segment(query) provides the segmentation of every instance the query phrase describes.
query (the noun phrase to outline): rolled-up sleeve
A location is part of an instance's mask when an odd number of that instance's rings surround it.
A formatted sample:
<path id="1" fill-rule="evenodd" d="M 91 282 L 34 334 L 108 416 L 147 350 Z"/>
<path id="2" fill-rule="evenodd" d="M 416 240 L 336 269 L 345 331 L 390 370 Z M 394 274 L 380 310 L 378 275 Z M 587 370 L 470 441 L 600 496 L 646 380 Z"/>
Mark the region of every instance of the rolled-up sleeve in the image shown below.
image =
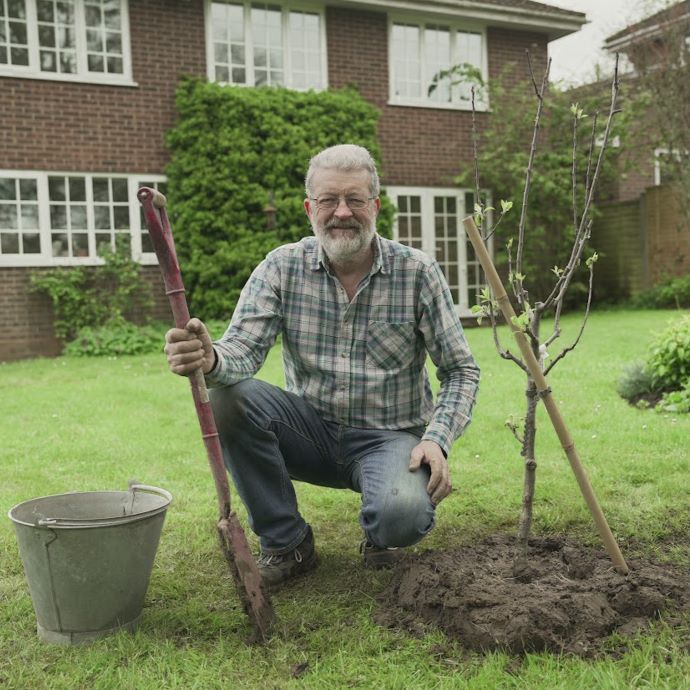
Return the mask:
<path id="1" fill-rule="evenodd" d="M 433 262 L 427 267 L 420 296 L 421 317 L 419 323 L 419 328 L 424 338 L 427 350 L 437 369 L 437 376 L 441 385 L 432 417 L 422 439 L 436 441 L 447 455 L 452 444 L 464 431 L 470 422 L 479 382 L 479 369 L 471 353 L 447 283 L 437 262 Z"/>
<path id="2" fill-rule="evenodd" d="M 224 335 L 213 343 L 217 358 L 216 366 L 205 376 L 208 387 L 220 387 L 230 385 L 251 377 L 259 370 L 282 327 L 282 311 L 280 291 L 280 269 L 274 255 L 269 254 L 265 260 L 256 268 L 243 288 L 230 324 Z"/>

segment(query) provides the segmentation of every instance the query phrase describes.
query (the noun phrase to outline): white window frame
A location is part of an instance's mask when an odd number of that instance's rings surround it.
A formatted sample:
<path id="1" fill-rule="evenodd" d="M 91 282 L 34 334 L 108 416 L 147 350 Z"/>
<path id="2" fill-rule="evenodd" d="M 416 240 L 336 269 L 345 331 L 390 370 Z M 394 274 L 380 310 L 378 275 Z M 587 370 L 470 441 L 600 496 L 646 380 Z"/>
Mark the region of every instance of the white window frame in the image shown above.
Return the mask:
<path id="1" fill-rule="evenodd" d="M 39 230 L 41 253 L 31 254 L 0 254 L 0 267 L 46 267 L 92 265 L 100 265 L 104 263 L 102 258 L 91 255 L 87 257 L 53 257 L 51 250 L 50 204 L 48 186 L 48 178 L 54 176 L 90 178 L 115 178 L 127 180 L 129 217 L 129 231 L 132 259 L 143 265 L 154 265 L 158 264 L 155 253 L 142 252 L 142 229 L 137 190 L 143 182 L 167 182 L 167 177 L 159 174 L 129 174 L 102 172 L 14 170 L 4 170 L 0 171 L 0 177 L 5 178 L 34 179 L 37 183 Z M 87 219 L 89 242 L 91 248 L 95 232 L 93 218 L 94 206 L 91 194 L 91 185 L 87 183 L 86 192 Z"/>
<path id="2" fill-rule="evenodd" d="M 84 0 L 75 0 L 75 32 L 77 63 L 77 73 L 72 74 L 44 71 L 40 69 L 37 8 L 36 0 L 25 0 L 27 16 L 27 35 L 29 55 L 29 66 L 21 66 L 0 64 L 0 77 L 14 77 L 69 82 L 103 84 L 123 86 L 138 86 L 133 80 L 132 69 L 129 12 L 129 0 L 121 0 L 123 74 L 117 74 L 102 72 L 89 72 L 87 65 L 86 31 L 84 5 Z"/>
<path id="3" fill-rule="evenodd" d="M 469 268 L 466 251 L 468 239 L 465 233 L 462 219 L 473 213 L 473 209 L 465 209 L 465 196 L 469 193 L 474 195 L 474 190 L 468 188 L 448 187 L 431 187 L 387 186 L 385 192 L 397 208 L 397 201 L 399 196 L 417 196 L 421 197 L 422 251 L 432 258 L 436 260 L 436 240 L 434 216 L 434 196 L 455 196 L 457 205 L 458 227 L 458 251 L 459 301 L 456 305 L 456 310 L 459 316 L 466 317 L 473 316 L 471 309 L 474 304 L 469 301 Z M 393 226 L 393 238 L 399 242 L 397 212 Z M 489 254 L 493 255 L 493 239 L 489 238 L 488 245 Z M 490 195 L 486 201 L 490 205 Z"/>
<path id="4" fill-rule="evenodd" d="M 466 111 L 472 109 L 471 101 L 446 102 L 442 103 L 433 100 L 425 94 L 425 71 L 424 67 L 425 43 L 425 33 L 424 29 L 427 25 L 440 26 L 448 26 L 452 34 L 456 32 L 466 32 L 481 34 L 482 54 L 480 69 L 484 83 L 488 82 L 488 50 L 486 25 L 470 21 L 459 22 L 454 19 L 445 19 L 440 17 L 431 21 L 427 18 L 422 18 L 418 15 L 408 15 L 395 13 L 388 16 L 388 32 L 389 94 L 388 105 L 394 106 L 417 107 L 450 110 L 461 110 Z M 420 34 L 419 54 L 420 74 L 422 82 L 422 94 L 421 98 L 402 97 L 395 94 L 395 78 L 393 40 L 393 24 L 415 25 L 421 29 Z M 482 94 L 477 95 L 475 102 L 476 111 L 489 111 L 488 93 L 484 89 Z M 451 47 L 455 40 L 451 39 Z"/>
<path id="5" fill-rule="evenodd" d="M 661 156 L 672 156 L 679 160 L 681 159 L 681 152 L 676 149 L 670 149 L 661 147 L 663 148 L 655 148 L 654 153 L 654 186 L 662 186 L 661 175 L 661 162 L 660 160 Z"/>
<path id="6" fill-rule="evenodd" d="M 328 68 L 325 6 L 321 3 L 287 0 L 261 0 L 260 4 L 268 4 L 281 8 L 281 22 L 282 32 L 284 88 L 295 90 L 306 91 L 313 89 L 319 91 L 328 89 Z M 320 48 L 321 68 L 321 84 L 317 87 L 312 87 L 296 89 L 293 85 L 293 74 L 291 62 L 291 54 L 289 34 L 289 15 L 290 11 L 315 13 L 319 15 Z M 251 21 L 251 12 L 252 0 L 228 0 L 227 4 L 219 0 L 214 0 L 223 4 L 243 5 L 244 10 L 245 60 L 246 84 L 231 84 L 250 88 L 256 88 L 255 83 Z M 205 0 L 205 10 L 207 78 L 212 82 L 216 82 L 215 71 L 215 59 L 213 41 L 212 8 L 213 0 Z"/>

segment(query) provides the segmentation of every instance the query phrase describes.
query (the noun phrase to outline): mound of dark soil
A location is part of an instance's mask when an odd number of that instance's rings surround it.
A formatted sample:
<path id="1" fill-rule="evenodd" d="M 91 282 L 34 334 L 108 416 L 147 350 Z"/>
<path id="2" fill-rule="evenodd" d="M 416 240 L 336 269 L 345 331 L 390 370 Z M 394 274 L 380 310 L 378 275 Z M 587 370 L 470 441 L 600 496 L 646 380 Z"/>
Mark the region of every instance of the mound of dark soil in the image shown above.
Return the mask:
<path id="1" fill-rule="evenodd" d="M 481 543 L 448 551 L 432 551 L 409 557 L 398 565 L 392 581 L 380 597 L 381 606 L 375 617 L 378 623 L 419 633 L 433 624 L 471 650 L 503 650 L 519 654 L 528 651 L 547 651 L 588 656 L 601 651 L 604 639 L 613 633 L 630 635 L 644 628 L 663 611 L 687 614 L 690 610 L 690 571 L 672 565 L 658 565 L 642 560 L 627 560 L 631 572 L 626 576 L 616 573 L 606 552 L 558 539 L 536 539 L 530 541 L 528 562 L 519 568 L 514 568 L 515 538 L 495 537 Z"/>

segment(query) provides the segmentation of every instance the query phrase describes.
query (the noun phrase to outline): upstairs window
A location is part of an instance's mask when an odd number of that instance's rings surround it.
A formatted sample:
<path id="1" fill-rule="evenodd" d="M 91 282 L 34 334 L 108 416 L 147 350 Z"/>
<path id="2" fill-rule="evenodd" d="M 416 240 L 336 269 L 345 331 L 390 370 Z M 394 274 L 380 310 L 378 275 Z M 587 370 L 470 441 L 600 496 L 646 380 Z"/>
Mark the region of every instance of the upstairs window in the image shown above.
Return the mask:
<path id="1" fill-rule="evenodd" d="M 324 17 L 322 12 L 297 6 L 249 2 L 211 2 L 208 14 L 208 54 L 209 78 L 220 83 L 254 86 L 283 86 L 300 90 L 326 88 Z"/>
<path id="2" fill-rule="evenodd" d="M 127 5 L 125 0 L 0 0 L 0 75 L 31 77 L 74 81 L 119 82 L 131 83 L 131 69 L 128 45 Z"/>
<path id="3" fill-rule="evenodd" d="M 430 89 L 435 77 L 444 71 L 459 65 L 468 65 L 477 70 L 486 81 L 485 35 L 481 30 L 471 30 L 451 24 L 404 22 L 393 21 L 390 28 L 390 90 L 391 104 L 470 109 L 472 81 L 458 74 L 449 79 L 440 79 L 435 89 Z M 486 109 L 486 104 L 478 93 L 476 97 L 476 109 Z"/>

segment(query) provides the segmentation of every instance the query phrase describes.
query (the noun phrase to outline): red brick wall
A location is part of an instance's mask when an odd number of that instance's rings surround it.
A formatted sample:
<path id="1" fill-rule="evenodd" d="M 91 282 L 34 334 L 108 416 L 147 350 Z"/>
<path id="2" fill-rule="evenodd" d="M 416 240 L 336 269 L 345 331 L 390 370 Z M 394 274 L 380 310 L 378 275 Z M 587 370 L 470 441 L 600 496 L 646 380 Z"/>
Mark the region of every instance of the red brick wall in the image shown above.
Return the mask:
<path id="1" fill-rule="evenodd" d="M 204 13 L 202 0 L 138 0 L 129 3 L 134 87 L 108 86 L 33 79 L 0 78 L 0 147 L 3 168 L 127 173 L 144 172 L 161 172 L 168 159 L 164 144 L 164 135 L 174 122 L 174 90 L 180 74 L 205 75 Z"/>
<path id="2" fill-rule="evenodd" d="M 671 185 L 649 188 L 644 195 L 641 210 L 647 242 L 647 254 L 649 285 L 653 285 L 668 276 L 680 276 L 690 273 L 690 230 L 683 216 L 678 198 L 680 191 Z"/>
<path id="3" fill-rule="evenodd" d="M 382 157 L 383 182 L 390 185 L 449 186 L 464 166 L 470 165 L 472 160 L 471 129 L 471 113 L 463 111 L 388 105 L 389 91 L 387 33 L 387 14 L 330 7 L 327 11 L 327 30 L 329 81 L 331 87 L 356 86 L 364 97 L 381 109 L 379 135 Z M 496 77 L 509 63 L 517 66 L 511 74 L 514 80 L 525 78 L 528 74 L 525 50 L 529 49 L 533 56 L 537 73 L 546 63 L 546 37 L 541 35 L 497 29 L 488 29 L 489 76 Z M 487 115 L 478 114 L 479 128 Z"/>
<path id="4" fill-rule="evenodd" d="M 62 346 L 55 336 L 53 324 L 53 309 L 50 299 L 43 293 L 36 293 L 31 291 L 30 277 L 32 273 L 41 272 L 49 269 L 4 268 L 0 270 L 0 311 L 3 321 L 3 327 L 0 331 L 0 361 L 9 361 L 39 356 L 53 356 L 60 353 Z M 154 306 L 146 315 L 134 314 L 135 320 L 141 323 L 147 318 L 156 321 L 172 323 L 170 308 L 165 294 L 160 269 L 156 266 L 144 266 L 142 270 L 142 277 L 149 288 L 154 301 Z"/>

